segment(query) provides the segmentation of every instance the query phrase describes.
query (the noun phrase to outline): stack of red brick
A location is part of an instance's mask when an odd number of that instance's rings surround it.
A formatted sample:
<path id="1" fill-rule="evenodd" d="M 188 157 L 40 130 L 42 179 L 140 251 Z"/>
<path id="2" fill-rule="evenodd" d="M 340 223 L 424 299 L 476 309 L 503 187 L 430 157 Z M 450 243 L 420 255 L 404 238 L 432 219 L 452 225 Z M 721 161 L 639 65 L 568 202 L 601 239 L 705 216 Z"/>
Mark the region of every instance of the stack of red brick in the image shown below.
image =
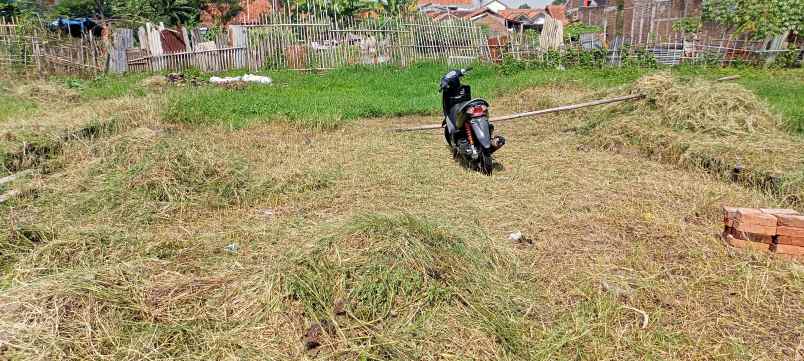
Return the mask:
<path id="1" fill-rule="evenodd" d="M 725 239 L 732 245 L 739 248 L 747 248 L 765 251 L 770 251 L 775 253 L 793 256 L 804 256 L 804 216 L 792 209 L 765 209 L 724 207 L 724 215 L 725 229 L 723 234 Z"/>

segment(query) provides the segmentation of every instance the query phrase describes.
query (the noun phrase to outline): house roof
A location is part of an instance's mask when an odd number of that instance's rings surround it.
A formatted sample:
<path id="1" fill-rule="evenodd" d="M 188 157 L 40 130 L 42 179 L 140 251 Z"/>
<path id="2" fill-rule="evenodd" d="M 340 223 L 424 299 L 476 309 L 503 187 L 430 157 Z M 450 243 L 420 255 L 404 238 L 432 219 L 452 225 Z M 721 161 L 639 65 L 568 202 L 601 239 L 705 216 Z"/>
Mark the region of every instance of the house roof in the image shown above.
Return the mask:
<path id="1" fill-rule="evenodd" d="M 483 7 L 483 8 L 465 14 L 461 17 L 472 20 L 471 19 L 481 15 L 485 13 L 491 13 L 489 14 L 499 15 L 487 7 Z"/>
<path id="2" fill-rule="evenodd" d="M 458 14 L 445 12 L 443 13 L 438 13 L 434 16 L 432 17 L 434 21 L 438 21 L 437 22 L 449 19 L 450 18 L 461 18 L 462 16 Z"/>
<path id="3" fill-rule="evenodd" d="M 491 16 L 499 18 L 504 19 L 510 23 L 522 23 L 522 21 L 518 19 L 509 19 L 505 17 L 498 12 L 496 12 L 486 7 L 470 12 L 462 16 L 462 18 L 466 19 L 471 21 L 479 18 L 487 16 Z"/>
<path id="4" fill-rule="evenodd" d="M 501 16 L 507 19 L 512 21 L 533 20 L 546 11 L 539 9 L 507 9 L 499 12 Z"/>
<path id="5" fill-rule="evenodd" d="M 424 14 L 429 17 L 435 21 L 441 21 L 445 20 L 449 18 L 469 18 L 467 15 L 478 12 L 475 10 L 453 10 L 451 11 L 433 11 L 425 12 Z"/>
<path id="6" fill-rule="evenodd" d="M 443 6 L 471 6 L 475 4 L 474 0 L 418 0 L 417 4 L 420 8 L 428 5 Z"/>

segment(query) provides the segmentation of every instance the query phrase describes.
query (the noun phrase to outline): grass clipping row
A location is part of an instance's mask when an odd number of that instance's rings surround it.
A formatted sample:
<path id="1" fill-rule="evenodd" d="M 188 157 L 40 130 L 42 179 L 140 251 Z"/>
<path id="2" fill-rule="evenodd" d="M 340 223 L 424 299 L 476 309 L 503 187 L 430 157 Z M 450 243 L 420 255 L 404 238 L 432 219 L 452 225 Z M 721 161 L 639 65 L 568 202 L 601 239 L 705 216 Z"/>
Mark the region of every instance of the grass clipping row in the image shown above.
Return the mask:
<path id="1" fill-rule="evenodd" d="M 804 200 L 804 153 L 800 151 L 804 146 L 802 138 L 788 133 L 781 129 L 778 117 L 770 112 L 762 100 L 739 84 L 698 80 L 685 80 L 675 79 L 665 72 L 643 77 L 634 84 L 632 92 L 646 94 L 646 102 L 632 107 L 609 106 L 590 113 L 585 124 L 580 128 L 582 133 L 588 135 L 587 141 L 589 145 L 609 150 L 636 150 L 646 158 L 694 169 L 701 169 L 724 178 L 776 195 L 788 206 L 799 206 Z"/>
<path id="2" fill-rule="evenodd" d="M 749 90 L 736 83 L 714 82 L 699 79 L 688 81 L 674 79 L 668 71 L 640 78 L 633 87 L 635 92 L 645 94 L 649 103 L 662 115 L 660 119 L 668 126 L 678 129 L 719 134 L 741 134 L 767 130 L 777 128 L 778 118 L 771 113 L 765 103 Z"/>

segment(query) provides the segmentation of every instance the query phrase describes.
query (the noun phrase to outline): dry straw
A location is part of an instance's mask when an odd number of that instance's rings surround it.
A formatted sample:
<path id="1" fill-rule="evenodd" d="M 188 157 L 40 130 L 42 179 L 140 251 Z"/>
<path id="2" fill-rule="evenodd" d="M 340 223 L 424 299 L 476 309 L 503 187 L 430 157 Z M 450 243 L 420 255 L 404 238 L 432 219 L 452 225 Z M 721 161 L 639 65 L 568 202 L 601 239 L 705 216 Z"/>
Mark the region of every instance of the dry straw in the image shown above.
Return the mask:
<path id="1" fill-rule="evenodd" d="M 663 122 L 671 127 L 699 132 L 718 134 L 742 134 L 773 129 L 778 125 L 778 118 L 769 111 L 767 105 L 752 92 L 737 83 L 714 82 L 703 80 L 681 81 L 675 78 L 667 71 L 644 77 L 636 82 L 633 88 L 635 92 L 646 94 L 649 102 L 655 106 Z"/>

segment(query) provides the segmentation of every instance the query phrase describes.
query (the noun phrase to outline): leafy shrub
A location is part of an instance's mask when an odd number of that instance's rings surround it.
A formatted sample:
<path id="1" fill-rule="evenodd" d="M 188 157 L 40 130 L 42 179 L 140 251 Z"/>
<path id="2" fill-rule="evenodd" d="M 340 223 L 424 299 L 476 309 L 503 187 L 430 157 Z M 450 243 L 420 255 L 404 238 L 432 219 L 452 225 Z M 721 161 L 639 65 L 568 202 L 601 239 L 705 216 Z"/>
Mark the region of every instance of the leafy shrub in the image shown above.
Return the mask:
<path id="1" fill-rule="evenodd" d="M 564 28 L 564 40 L 570 40 L 577 41 L 580 37 L 581 34 L 590 33 L 599 33 L 603 31 L 601 27 L 593 25 L 588 25 L 580 22 L 576 22 L 568 25 Z"/>
<path id="2" fill-rule="evenodd" d="M 673 31 L 677 32 L 694 33 L 698 31 L 702 27 L 702 23 L 700 17 L 687 17 L 674 22 L 672 26 Z"/>
<path id="3" fill-rule="evenodd" d="M 627 54 L 623 60 L 623 65 L 630 66 L 649 68 L 654 68 L 658 66 L 658 64 L 654 53 L 648 49 L 642 48 L 632 48 L 629 46 L 625 46 L 622 53 Z"/>

